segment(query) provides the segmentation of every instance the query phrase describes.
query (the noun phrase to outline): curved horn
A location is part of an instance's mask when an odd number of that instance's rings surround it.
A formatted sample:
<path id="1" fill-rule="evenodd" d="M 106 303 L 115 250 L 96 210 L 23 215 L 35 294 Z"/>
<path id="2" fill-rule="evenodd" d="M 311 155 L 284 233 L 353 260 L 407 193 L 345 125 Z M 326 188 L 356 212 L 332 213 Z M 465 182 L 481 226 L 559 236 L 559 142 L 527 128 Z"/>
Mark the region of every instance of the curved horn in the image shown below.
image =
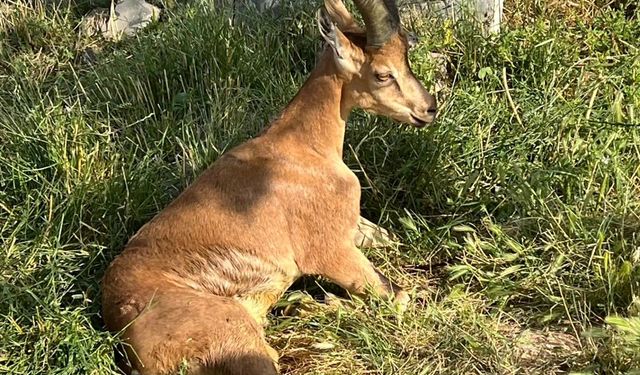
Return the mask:
<path id="1" fill-rule="evenodd" d="M 343 32 L 363 33 L 364 31 L 356 22 L 351 14 L 347 9 L 342 1 L 343 0 L 324 0 L 325 8 L 329 14 L 331 18 L 337 25 L 339 29 Z"/>
<path id="2" fill-rule="evenodd" d="M 397 6 L 394 0 L 353 0 L 356 6 L 362 15 L 366 26 L 367 36 L 367 46 L 376 48 L 382 46 L 393 34 L 399 30 L 400 22 Z"/>

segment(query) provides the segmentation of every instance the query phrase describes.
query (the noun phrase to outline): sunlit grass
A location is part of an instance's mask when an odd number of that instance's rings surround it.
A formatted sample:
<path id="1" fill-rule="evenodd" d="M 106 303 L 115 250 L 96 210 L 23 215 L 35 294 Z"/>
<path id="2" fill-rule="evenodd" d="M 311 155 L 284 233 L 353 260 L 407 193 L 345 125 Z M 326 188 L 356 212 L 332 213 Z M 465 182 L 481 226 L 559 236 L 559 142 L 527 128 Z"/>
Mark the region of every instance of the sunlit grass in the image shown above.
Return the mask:
<path id="1" fill-rule="evenodd" d="M 445 88 L 438 94 L 441 112 L 437 124 L 420 131 L 359 112 L 353 113 L 347 132 L 345 160 L 360 178 L 363 188 L 363 215 L 395 231 L 402 244 L 366 253 L 371 259 L 413 293 L 414 303 L 401 320 L 383 301 L 320 302 L 330 284 L 304 279 L 273 313 L 268 339 L 280 352 L 283 371 L 290 374 L 552 373 L 566 371 L 606 374 L 640 370 L 638 331 L 640 265 L 640 19 L 623 9 L 589 2 L 564 6 L 527 1 L 507 4 L 509 21 L 500 35 L 484 39 L 466 23 L 438 23 L 420 16 L 413 26 L 422 40 L 410 58 L 415 71 L 430 86 L 443 77 Z M 131 234 L 160 210 L 221 153 L 257 133 L 289 101 L 315 64 L 320 45 L 313 18 L 315 4 L 287 8 L 277 17 L 247 15 L 243 22 L 231 23 L 225 11 L 196 3 L 175 5 L 163 21 L 134 38 L 116 44 L 78 37 L 77 22 L 92 2 L 16 2 L 0 5 L 0 372 L 14 374 L 114 374 L 112 348 L 117 339 L 105 332 L 99 314 L 99 280 L 105 268 Z M 438 78 L 437 65 L 428 52 L 442 53 L 448 61 L 448 75 Z M 83 58 L 86 48 L 98 47 L 95 62 Z"/>

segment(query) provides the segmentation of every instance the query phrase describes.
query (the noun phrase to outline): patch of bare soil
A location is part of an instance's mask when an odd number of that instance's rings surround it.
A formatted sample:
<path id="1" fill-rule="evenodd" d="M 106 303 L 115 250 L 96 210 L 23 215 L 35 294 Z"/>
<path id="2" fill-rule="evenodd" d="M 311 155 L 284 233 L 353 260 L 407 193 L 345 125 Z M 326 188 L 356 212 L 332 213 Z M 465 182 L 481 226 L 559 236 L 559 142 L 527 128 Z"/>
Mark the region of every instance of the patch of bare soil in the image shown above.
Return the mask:
<path id="1" fill-rule="evenodd" d="M 565 332 L 548 330 L 526 329 L 522 330 L 515 327 L 510 327 L 504 335 L 513 341 L 514 356 L 522 374 L 543 374 L 564 373 L 573 368 L 580 365 L 582 361 L 581 357 L 583 354 L 580 341 L 572 334 Z"/>

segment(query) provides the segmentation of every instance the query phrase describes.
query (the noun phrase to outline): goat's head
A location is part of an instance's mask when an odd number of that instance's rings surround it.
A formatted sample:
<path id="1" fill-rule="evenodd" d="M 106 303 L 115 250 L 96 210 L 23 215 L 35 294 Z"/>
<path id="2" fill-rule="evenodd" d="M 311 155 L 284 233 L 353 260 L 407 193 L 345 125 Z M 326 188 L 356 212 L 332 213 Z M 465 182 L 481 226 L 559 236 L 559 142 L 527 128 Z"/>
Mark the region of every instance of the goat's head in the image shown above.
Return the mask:
<path id="1" fill-rule="evenodd" d="M 434 120 L 436 112 L 435 99 L 416 78 L 410 68 L 407 56 L 409 50 L 416 42 L 415 36 L 402 29 L 395 0 L 353 0 L 362 15 L 367 30 L 360 27 L 345 7 L 341 0 L 325 0 L 325 5 L 318 13 L 318 24 L 323 37 L 331 48 L 332 55 L 340 75 L 345 81 L 344 93 L 353 105 L 378 114 L 388 116 L 398 121 L 409 123 L 421 127 Z"/>

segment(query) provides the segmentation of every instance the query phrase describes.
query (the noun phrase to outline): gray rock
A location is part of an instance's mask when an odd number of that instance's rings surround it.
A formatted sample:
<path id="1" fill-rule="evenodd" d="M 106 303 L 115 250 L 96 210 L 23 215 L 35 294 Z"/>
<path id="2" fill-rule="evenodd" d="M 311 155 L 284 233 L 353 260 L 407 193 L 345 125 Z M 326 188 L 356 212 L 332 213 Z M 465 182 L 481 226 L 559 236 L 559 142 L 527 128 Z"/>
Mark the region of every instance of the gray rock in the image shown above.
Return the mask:
<path id="1" fill-rule="evenodd" d="M 142 0 L 122 0 L 115 6 L 115 10 L 110 20 L 112 33 L 118 33 L 132 36 L 139 30 L 145 27 L 152 21 L 158 20 L 161 10 L 157 7 Z"/>
<path id="2" fill-rule="evenodd" d="M 161 13 L 161 9 L 142 0 L 121 0 L 116 4 L 112 4 L 111 9 L 101 8 L 95 9 L 85 16 L 81 23 L 81 30 L 86 35 L 94 35 L 99 34 L 107 39 L 118 40 L 125 36 L 132 36 L 152 22 L 158 19 Z"/>
<path id="3" fill-rule="evenodd" d="M 280 0 L 252 0 L 252 2 L 256 7 L 259 10 L 267 10 L 272 9 L 280 5 Z"/>

